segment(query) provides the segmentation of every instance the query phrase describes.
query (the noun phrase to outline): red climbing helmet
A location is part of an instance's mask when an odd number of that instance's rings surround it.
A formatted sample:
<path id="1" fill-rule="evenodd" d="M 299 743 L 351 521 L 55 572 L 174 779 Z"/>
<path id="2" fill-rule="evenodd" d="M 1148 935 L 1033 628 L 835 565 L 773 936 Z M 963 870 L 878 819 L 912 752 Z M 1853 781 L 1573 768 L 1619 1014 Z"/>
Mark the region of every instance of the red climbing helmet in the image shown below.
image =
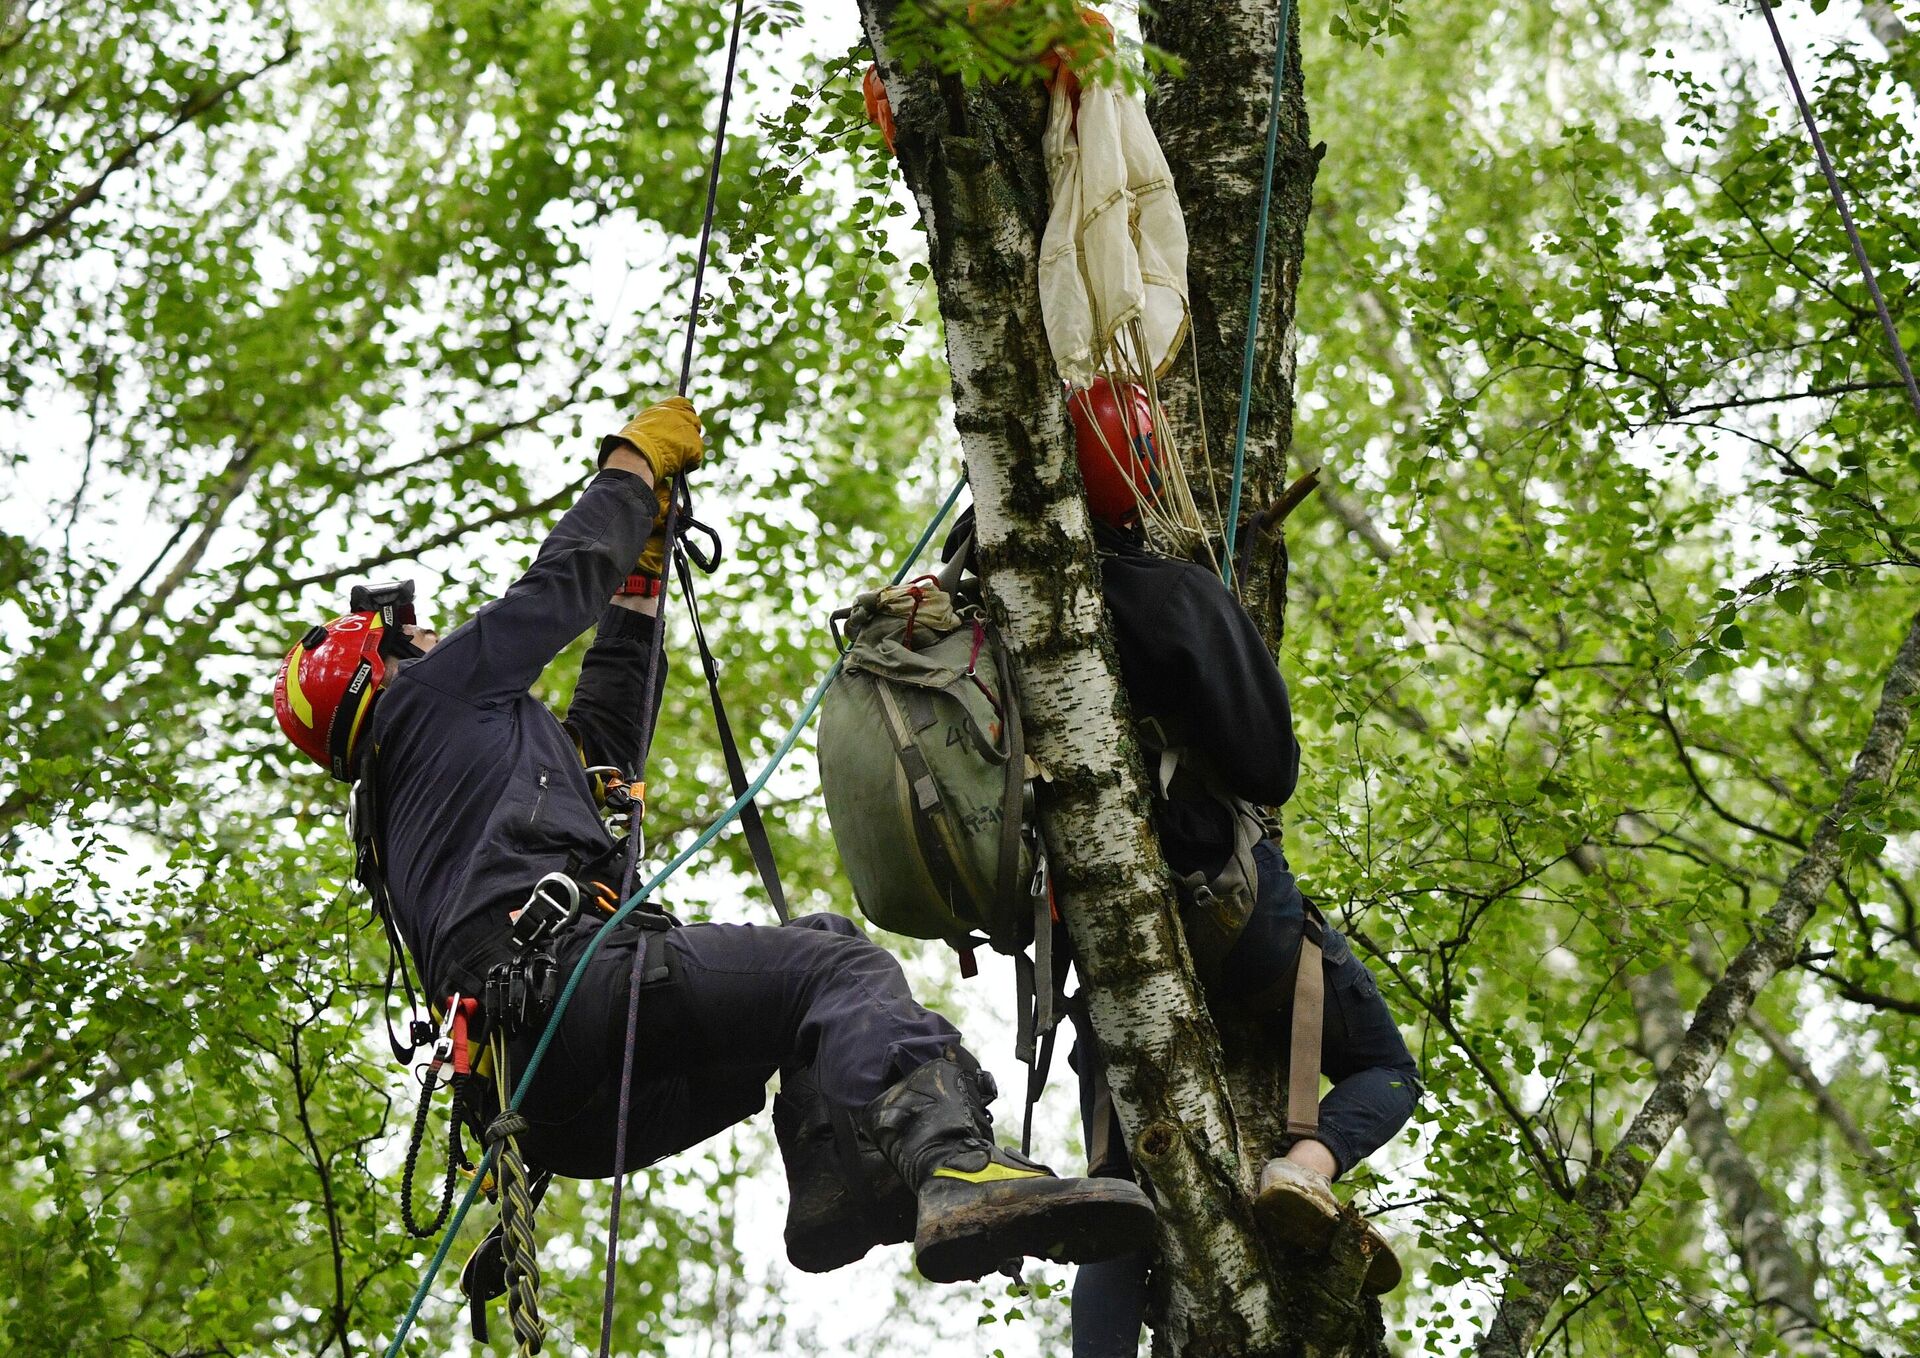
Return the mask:
<path id="1" fill-rule="evenodd" d="M 290 650 L 275 680 L 273 704 L 276 717 L 291 743 L 342 782 L 351 782 L 357 739 L 375 695 L 387 676 L 389 654 L 415 650 L 399 629 L 415 621 L 413 581 L 381 586 L 355 586 L 350 601 L 351 612 L 326 624 L 313 626 Z"/>
<path id="2" fill-rule="evenodd" d="M 1112 526 L 1131 526 L 1137 519 L 1140 503 L 1156 504 L 1162 492 L 1162 476 L 1151 400 L 1143 387 L 1130 383 L 1117 385 L 1101 376 L 1086 390 L 1068 392 L 1068 407 L 1074 429 L 1077 458 L 1085 485 L 1089 507 L 1095 518 Z"/>

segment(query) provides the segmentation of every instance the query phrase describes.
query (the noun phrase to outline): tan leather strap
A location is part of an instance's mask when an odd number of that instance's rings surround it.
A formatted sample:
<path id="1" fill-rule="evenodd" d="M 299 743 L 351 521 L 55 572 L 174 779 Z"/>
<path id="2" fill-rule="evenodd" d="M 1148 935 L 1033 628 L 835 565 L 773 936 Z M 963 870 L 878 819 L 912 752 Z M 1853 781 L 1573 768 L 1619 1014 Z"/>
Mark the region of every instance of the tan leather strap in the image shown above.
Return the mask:
<path id="1" fill-rule="evenodd" d="M 1319 1123 L 1319 1090 L 1324 1012 L 1324 972 L 1317 913 L 1312 911 L 1304 927 L 1296 970 L 1289 1065 L 1289 1080 L 1287 1133 L 1294 1138 L 1316 1137 Z"/>

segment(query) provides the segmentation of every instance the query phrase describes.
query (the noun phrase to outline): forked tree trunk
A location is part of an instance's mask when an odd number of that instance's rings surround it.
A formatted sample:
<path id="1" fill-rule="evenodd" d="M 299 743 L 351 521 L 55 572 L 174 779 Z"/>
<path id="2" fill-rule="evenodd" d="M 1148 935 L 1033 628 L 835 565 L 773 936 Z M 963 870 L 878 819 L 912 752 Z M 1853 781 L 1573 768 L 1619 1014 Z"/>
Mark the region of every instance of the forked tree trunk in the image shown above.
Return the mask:
<path id="1" fill-rule="evenodd" d="M 1168 876 L 1146 818 L 1146 789 L 1107 635 L 1094 553 L 1061 395 L 1044 333 L 1037 289 L 1038 240 L 1048 206 L 1040 138 L 1045 108 L 1037 87 L 964 88 L 925 69 L 907 75 L 889 38 L 898 0 L 862 0 L 862 15 L 893 105 L 900 165 L 920 208 L 946 331 L 956 416 L 979 520 L 979 545 L 990 605 L 1013 654 L 1030 749 L 1045 771 L 1039 815 L 1128 1142 L 1160 1205 L 1161 1299 L 1156 1321 L 1156 1351 L 1221 1356 L 1350 1353 L 1362 1311 L 1355 1299 L 1365 1265 L 1354 1240 L 1344 1235 L 1332 1266 L 1315 1271 L 1278 1267 L 1254 1224 L 1248 1190 L 1269 1146 L 1247 1133 L 1235 1111 L 1216 1034 L 1193 981 Z"/>

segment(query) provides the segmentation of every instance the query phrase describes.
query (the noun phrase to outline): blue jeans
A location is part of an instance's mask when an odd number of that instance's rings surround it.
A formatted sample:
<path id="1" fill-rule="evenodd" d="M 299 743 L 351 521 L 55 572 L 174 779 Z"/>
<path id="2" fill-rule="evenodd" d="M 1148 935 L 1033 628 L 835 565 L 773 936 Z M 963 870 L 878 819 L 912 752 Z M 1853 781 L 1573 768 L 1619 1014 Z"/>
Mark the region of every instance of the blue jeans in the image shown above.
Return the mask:
<path id="1" fill-rule="evenodd" d="M 1318 1139 L 1328 1147 L 1343 1174 L 1380 1147 L 1405 1125 L 1421 1092 L 1417 1068 L 1373 978 L 1338 931 L 1327 928 L 1322 945 L 1325 992 L 1321 1070 L 1334 1084 L 1321 1101 Z M 1210 1003 L 1232 1005 L 1273 994 L 1283 997 L 1262 1023 L 1263 1037 L 1285 1048 L 1291 1033 L 1292 985 L 1305 919 L 1305 903 L 1279 845 L 1267 840 L 1253 849 L 1259 880 L 1254 911 L 1207 992 Z M 1152 1256 L 1144 1252 L 1078 1268 L 1072 1301 L 1074 1358 L 1129 1358 L 1137 1352 L 1148 1297 L 1147 1274 Z M 1076 1045 L 1072 1061 L 1080 1076 L 1083 1123 L 1089 1144 L 1095 1140 L 1096 1050 L 1076 1008 Z M 1109 1130 L 1116 1152 L 1105 1171 L 1132 1178 L 1117 1127 Z"/>

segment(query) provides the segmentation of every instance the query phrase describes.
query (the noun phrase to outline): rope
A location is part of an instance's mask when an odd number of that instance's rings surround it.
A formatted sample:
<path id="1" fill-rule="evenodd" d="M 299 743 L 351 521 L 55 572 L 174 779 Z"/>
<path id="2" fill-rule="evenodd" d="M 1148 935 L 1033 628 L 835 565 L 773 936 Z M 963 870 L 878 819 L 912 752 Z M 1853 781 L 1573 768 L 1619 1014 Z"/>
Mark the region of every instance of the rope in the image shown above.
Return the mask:
<path id="1" fill-rule="evenodd" d="M 1808 100 L 1800 83 L 1780 28 L 1768 0 L 1758 0 L 1758 6 L 1768 26 L 1803 121 L 1810 135 L 1819 163 L 1844 226 L 1853 255 L 1859 266 L 1898 371 L 1916 416 L 1920 416 L 1920 390 L 1852 216 L 1848 201 L 1840 183 Z"/>
<path id="2" fill-rule="evenodd" d="M 692 300 L 689 314 L 678 393 L 685 396 L 689 383 L 708 247 L 715 212 L 722 151 L 742 23 L 745 0 L 736 0 L 720 106 L 717 117 L 715 144 L 709 172 L 707 196 L 697 254 Z"/>
<path id="3" fill-rule="evenodd" d="M 845 662 L 837 656 L 810 694 L 792 725 L 746 790 L 621 906 L 594 934 L 554 1003 L 553 1011 L 519 1078 L 509 1107 L 517 1111 L 539 1069 L 591 961 L 612 930 L 713 841 L 761 791 L 798 742 Z M 489 1146 L 421 1279 L 383 1358 L 397 1358 L 460 1228 L 497 1156 L 497 1147 Z M 900 584 L 954 507 L 966 484 L 958 481 L 892 575 L 889 584 Z"/>
<path id="4" fill-rule="evenodd" d="M 1244 477 L 1245 448 L 1264 276 L 1264 266 L 1282 95 L 1292 15 L 1292 0 L 1280 0 L 1261 197 L 1255 241 L 1248 323 L 1243 352 L 1241 383 L 1234 445 L 1233 470 L 1227 517 L 1224 527 L 1225 547 L 1221 560 L 1222 580 L 1231 588 L 1234 584 L 1233 568 Z"/>
<path id="5" fill-rule="evenodd" d="M 630 981 L 614 1154 L 614 1177 L 607 1236 L 599 1358 L 608 1358 L 611 1345 L 616 1293 L 616 1271 L 630 1121 L 630 1096 L 637 1049 L 639 998 L 647 948 L 643 941 L 636 945 Z M 689 386 L 710 241 L 743 20 L 745 0 L 736 0 L 730 31 L 727 61 L 715 131 L 678 391 L 684 397 Z M 679 545 L 676 532 L 683 507 L 689 503 L 685 471 L 673 481 L 666 500 L 660 603 L 654 630 L 653 654 L 641 710 L 648 717 L 636 774 L 643 787 L 657 715 L 655 704 L 663 651 L 666 605 Z M 632 803 L 621 893 L 632 906 L 643 832 L 644 794 Z"/>
<path id="6" fill-rule="evenodd" d="M 509 1320 L 521 1358 L 539 1353 L 547 1330 L 538 1308 L 539 1269 L 537 1259 L 537 1242 L 533 1227 L 534 1201 L 517 1138 L 531 1126 L 525 1116 L 510 1108 L 501 1112 L 486 1128 L 484 1139 L 490 1151 L 498 1151 L 502 1249 L 504 1258 Z M 505 1034 L 497 1030 L 493 1035 L 495 1068 L 505 1073 L 507 1058 Z"/>
<path id="7" fill-rule="evenodd" d="M 430 1238 L 444 1226 L 452 1209 L 456 1173 L 460 1155 L 459 1128 L 464 1109 L 460 1083 L 455 1079 L 448 1079 L 452 1086 L 452 1128 L 449 1136 L 447 1160 L 439 1205 L 433 1220 L 424 1224 L 419 1221 L 413 1207 L 414 1189 L 419 1157 L 424 1147 L 436 1076 L 430 1074 L 423 1088 L 405 1159 L 401 1197 L 403 1226 L 412 1237 Z"/>

